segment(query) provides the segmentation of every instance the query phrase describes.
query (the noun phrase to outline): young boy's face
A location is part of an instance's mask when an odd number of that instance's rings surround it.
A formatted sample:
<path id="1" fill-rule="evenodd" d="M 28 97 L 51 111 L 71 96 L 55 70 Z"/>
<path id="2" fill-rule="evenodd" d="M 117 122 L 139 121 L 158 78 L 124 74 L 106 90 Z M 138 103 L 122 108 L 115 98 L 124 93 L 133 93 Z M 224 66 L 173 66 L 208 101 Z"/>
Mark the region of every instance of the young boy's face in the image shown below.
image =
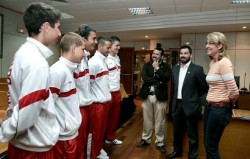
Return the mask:
<path id="1" fill-rule="evenodd" d="M 46 34 L 47 32 L 46 36 L 47 36 L 46 40 L 47 38 L 46 43 L 48 45 L 52 45 L 56 44 L 60 37 L 61 37 L 61 33 L 59 27 L 60 27 L 60 23 L 59 21 L 55 23 L 55 27 L 54 28 L 50 26 L 49 22 L 46 30 L 47 30 Z"/>
<path id="2" fill-rule="evenodd" d="M 74 44 L 73 49 L 73 53 L 74 61 L 71 62 L 77 63 L 81 63 L 81 61 L 84 57 L 84 55 L 85 43 L 81 44 L 83 45 L 77 46 Z"/>

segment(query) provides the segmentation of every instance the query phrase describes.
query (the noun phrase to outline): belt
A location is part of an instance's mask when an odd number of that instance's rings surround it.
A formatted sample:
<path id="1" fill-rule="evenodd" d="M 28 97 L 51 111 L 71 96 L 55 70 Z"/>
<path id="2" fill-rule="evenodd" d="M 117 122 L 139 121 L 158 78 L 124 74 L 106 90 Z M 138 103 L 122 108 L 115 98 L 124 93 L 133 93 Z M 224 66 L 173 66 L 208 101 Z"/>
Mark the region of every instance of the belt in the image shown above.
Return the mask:
<path id="1" fill-rule="evenodd" d="M 209 104 L 212 106 L 225 106 L 230 103 L 228 102 L 210 102 Z"/>
<path id="2" fill-rule="evenodd" d="M 155 95 L 155 92 L 149 92 L 148 96 L 149 95 Z"/>

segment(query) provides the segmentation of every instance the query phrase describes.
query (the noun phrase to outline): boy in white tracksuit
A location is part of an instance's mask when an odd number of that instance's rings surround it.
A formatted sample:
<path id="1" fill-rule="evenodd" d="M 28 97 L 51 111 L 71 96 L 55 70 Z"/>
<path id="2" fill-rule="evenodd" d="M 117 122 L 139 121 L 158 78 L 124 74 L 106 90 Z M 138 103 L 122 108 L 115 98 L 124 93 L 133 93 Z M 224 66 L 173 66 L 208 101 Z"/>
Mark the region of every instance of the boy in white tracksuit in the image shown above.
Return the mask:
<path id="1" fill-rule="evenodd" d="M 75 71 L 78 65 L 82 60 L 84 55 L 83 51 L 85 47 L 82 38 L 78 34 L 71 32 L 65 34 L 62 38 L 60 43 L 60 47 L 62 51 L 62 55 L 59 60 L 59 61 L 51 66 L 50 71 L 51 71 L 49 81 L 50 89 L 53 94 L 57 116 L 57 120 L 60 126 L 60 131 L 59 140 L 55 146 L 54 145 L 55 158 L 72 159 L 78 159 L 77 152 L 77 142 L 76 138 L 78 134 L 78 129 L 80 125 L 81 121 L 81 116 L 79 108 L 79 97 L 76 88 L 75 82 L 73 76 L 73 71 Z"/>
<path id="2" fill-rule="evenodd" d="M 96 31 L 89 26 L 87 25 L 80 25 L 78 29 L 78 34 L 82 36 L 85 40 L 85 43 L 84 58 L 78 66 L 77 70 L 75 71 L 74 72 L 74 76 L 78 93 L 79 94 L 80 106 L 80 110 L 82 118 L 82 121 L 80 126 L 78 130 L 79 134 L 77 138 L 78 146 L 78 159 L 83 159 L 87 158 L 87 154 L 90 154 L 90 147 L 89 149 L 87 148 L 88 142 L 88 136 L 90 124 L 89 122 L 90 109 L 91 105 L 93 102 L 93 98 L 90 89 L 90 77 L 88 63 L 88 56 L 90 55 L 89 51 L 93 51 L 95 50 L 95 46 L 97 42 L 96 37 L 97 39 Z"/>
<path id="3" fill-rule="evenodd" d="M 120 80 L 121 68 L 119 56 L 117 55 L 119 51 L 120 47 L 120 40 L 117 36 L 112 36 L 111 38 L 112 42 L 111 51 L 107 57 L 105 61 L 109 70 L 109 76 L 108 74 L 109 79 L 108 81 L 112 99 L 110 103 L 110 108 L 108 113 L 108 117 L 106 129 L 105 138 L 105 143 L 117 145 L 122 144 L 121 140 L 116 139 L 115 130 L 116 132 L 117 124 L 119 119 L 120 111 L 121 98 L 120 87 Z"/>
<path id="4" fill-rule="evenodd" d="M 108 70 L 107 66 L 105 62 L 106 57 L 107 57 L 111 47 L 111 39 L 109 38 L 103 37 L 99 37 L 98 40 L 98 48 L 93 57 L 89 59 L 88 65 L 89 63 L 90 75 L 91 82 L 90 84 L 91 88 L 91 92 L 93 96 L 93 102 L 90 107 L 90 135 L 88 136 L 92 136 L 91 141 L 91 159 L 100 158 L 105 159 L 103 158 L 107 159 L 110 157 L 106 156 L 103 156 L 101 153 L 102 145 L 106 128 L 106 124 L 109 107 L 109 102 L 111 99 L 111 95 L 109 90 L 108 81 Z"/>
<path id="5" fill-rule="evenodd" d="M 44 159 L 54 159 L 54 154 L 51 149 L 58 139 L 59 131 L 59 126 L 56 120 L 55 108 L 47 84 L 49 73 L 49 67 L 46 58 L 51 57 L 54 53 L 45 46 L 55 44 L 61 35 L 59 28 L 60 24 L 59 20 L 60 18 L 60 12 L 50 6 L 43 3 L 34 3 L 29 5 L 24 14 L 24 22 L 29 35 L 25 42 L 16 53 L 11 67 L 10 68 L 8 74 L 9 98 L 8 119 L 1 123 L 0 134 L 0 142 L 9 142 L 7 153 L 8 153 L 8 159 L 20 159 L 34 157 Z"/>

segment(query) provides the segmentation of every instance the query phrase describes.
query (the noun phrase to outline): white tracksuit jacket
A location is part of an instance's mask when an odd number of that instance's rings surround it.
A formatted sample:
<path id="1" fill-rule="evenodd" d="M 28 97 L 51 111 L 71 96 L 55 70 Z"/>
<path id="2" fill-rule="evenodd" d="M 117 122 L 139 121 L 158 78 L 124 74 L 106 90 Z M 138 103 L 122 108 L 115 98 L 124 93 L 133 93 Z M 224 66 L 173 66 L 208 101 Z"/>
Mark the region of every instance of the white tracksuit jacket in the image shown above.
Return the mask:
<path id="1" fill-rule="evenodd" d="M 75 72 L 74 70 L 74 76 L 78 93 L 79 94 L 80 106 L 80 107 L 84 106 L 88 106 L 93 103 L 93 98 L 90 89 L 90 78 L 88 65 L 87 61 L 88 63 L 87 57 L 85 57 L 78 66 L 76 70 Z M 85 55 L 87 54 L 85 50 Z"/>
<path id="2" fill-rule="evenodd" d="M 28 37 L 26 41 L 19 49 L 16 53 L 11 67 L 10 68 L 8 73 L 9 95 L 9 109 L 13 111 L 12 115 L 4 122 L 0 128 L 0 142 L 9 142 L 16 147 L 29 151 L 43 152 L 48 150 L 57 142 L 59 134 L 59 126 L 56 117 L 54 103 L 48 87 L 49 66 L 46 60 L 49 56 L 53 55 L 52 51 L 42 44 L 34 39 Z"/>
<path id="3" fill-rule="evenodd" d="M 54 98 L 56 111 L 57 115 L 57 120 L 60 126 L 60 131 L 59 140 L 62 141 L 69 140 L 75 138 L 78 134 L 78 129 L 82 120 L 79 108 L 79 97 L 76 88 L 75 82 L 73 76 L 73 72 L 77 68 L 77 64 L 71 62 L 63 57 L 60 57 L 59 61 L 52 65 L 50 69 L 49 86 Z"/>
<path id="4" fill-rule="evenodd" d="M 107 66 L 105 62 L 106 57 L 103 55 L 98 51 L 96 51 L 94 56 L 91 58 L 90 59 L 88 63 L 89 65 L 90 72 L 90 76 L 91 82 L 90 81 L 91 88 L 91 92 L 93 96 L 93 100 L 94 102 L 103 103 L 107 102 L 111 100 L 111 95 L 109 90 L 108 81 L 108 70 Z"/>
<path id="5" fill-rule="evenodd" d="M 109 54 L 105 61 L 109 70 L 108 80 L 110 91 L 111 92 L 115 92 L 120 90 L 120 80 L 121 68 L 119 56 L 116 53 L 115 56 L 112 56 Z"/>

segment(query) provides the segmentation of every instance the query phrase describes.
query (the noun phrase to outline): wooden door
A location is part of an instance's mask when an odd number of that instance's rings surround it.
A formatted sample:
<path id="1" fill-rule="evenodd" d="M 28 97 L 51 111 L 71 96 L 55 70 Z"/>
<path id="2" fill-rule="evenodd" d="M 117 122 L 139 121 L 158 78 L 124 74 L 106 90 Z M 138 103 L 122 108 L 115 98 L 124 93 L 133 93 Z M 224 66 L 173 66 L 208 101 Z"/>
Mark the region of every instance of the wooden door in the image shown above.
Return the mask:
<path id="1" fill-rule="evenodd" d="M 118 54 L 120 58 L 121 68 L 121 83 L 123 83 L 125 91 L 128 93 L 126 94 L 133 94 L 133 76 L 134 68 L 133 70 L 134 52 L 134 48 L 121 48 Z"/>

